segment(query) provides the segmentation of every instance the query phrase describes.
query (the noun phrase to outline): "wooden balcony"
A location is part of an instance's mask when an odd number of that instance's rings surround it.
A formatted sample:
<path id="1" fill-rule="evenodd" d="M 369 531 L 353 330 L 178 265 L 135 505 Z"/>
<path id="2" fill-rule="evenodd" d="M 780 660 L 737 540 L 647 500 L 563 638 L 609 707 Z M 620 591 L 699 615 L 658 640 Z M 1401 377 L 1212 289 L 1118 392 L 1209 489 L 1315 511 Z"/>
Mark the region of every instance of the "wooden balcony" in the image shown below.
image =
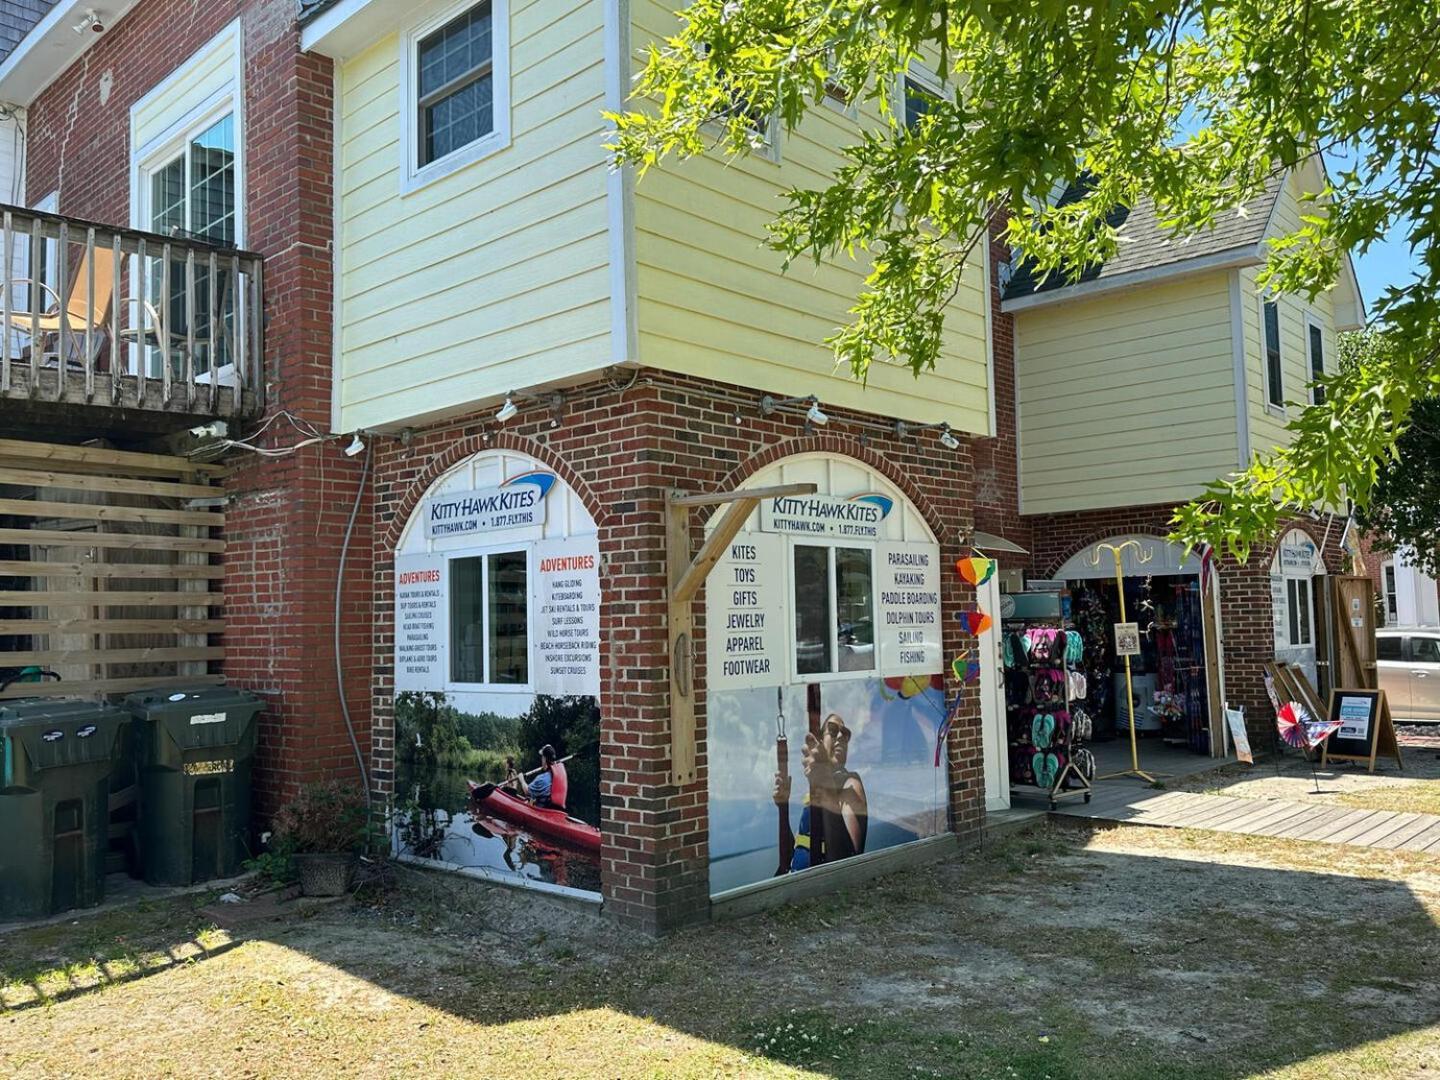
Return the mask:
<path id="1" fill-rule="evenodd" d="M 91 434 L 162 434 L 213 419 L 246 421 L 264 409 L 263 259 L 254 253 L 215 246 L 199 237 L 148 233 L 0 204 L 0 417 L 11 430 L 82 429 Z"/>

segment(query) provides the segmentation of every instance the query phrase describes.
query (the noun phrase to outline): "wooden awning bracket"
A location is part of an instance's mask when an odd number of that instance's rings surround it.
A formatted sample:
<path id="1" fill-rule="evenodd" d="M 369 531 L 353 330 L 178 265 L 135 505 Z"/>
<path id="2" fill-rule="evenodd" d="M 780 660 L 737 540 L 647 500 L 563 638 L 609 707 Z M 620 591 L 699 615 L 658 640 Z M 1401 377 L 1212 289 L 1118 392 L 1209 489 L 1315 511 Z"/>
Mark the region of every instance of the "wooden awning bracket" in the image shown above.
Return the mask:
<path id="1" fill-rule="evenodd" d="M 678 786 L 690 783 L 696 779 L 695 705 L 694 696 L 693 601 L 710 572 L 763 499 L 816 493 L 818 487 L 812 483 L 800 483 L 709 494 L 693 494 L 674 489 L 667 497 L 667 543 L 668 629 L 670 640 L 671 781 Z M 698 553 L 691 554 L 689 513 L 696 506 L 726 506 Z"/>

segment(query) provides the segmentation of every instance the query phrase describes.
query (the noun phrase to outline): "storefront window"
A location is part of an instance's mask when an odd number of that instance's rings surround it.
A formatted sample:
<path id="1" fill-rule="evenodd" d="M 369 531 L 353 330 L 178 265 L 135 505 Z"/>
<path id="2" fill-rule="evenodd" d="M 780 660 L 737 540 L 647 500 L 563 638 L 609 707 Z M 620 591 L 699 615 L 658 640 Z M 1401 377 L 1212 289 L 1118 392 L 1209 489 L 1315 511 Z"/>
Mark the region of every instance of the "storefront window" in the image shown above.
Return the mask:
<path id="1" fill-rule="evenodd" d="M 450 564 L 451 607 L 450 630 L 451 679 L 456 682 L 484 683 L 484 627 L 483 576 L 484 556 L 453 559 Z"/>
<path id="2" fill-rule="evenodd" d="M 865 671 L 875 669 L 872 570 L 872 558 L 869 549 L 835 549 L 835 591 L 837 598 L 837 641 L 841 671 Z"/>
<path id="3" fill-rule="evenodd" d="M 795 632 L 797 673 L 803 675 L 822 674 L 832 671 L 830 617 L 831 600 L 829 584 L 829 548 L 796 544 L 794 551 Z"/>
<path id="4" fill-rule="evenodd" d="M 458 683 L 510 685 L 525 685 L 529 680 L 527 553 L 523 551 L 451 559 L 450 564 L 450 631 L 451 681 Z"/>
<path id="5" fill-rule="evenodd" d="M 489 597 L 488 612 L 491 629 L 490 642 L 490 682 L 500 684 L 524 684 L 528 681 L 527 596 L 527 561 L 525 552 L 509 552 L 489 556 Z"/>
<path id="6" fill-rule="evenodd" d="M 832 674 L 837 672 L 872 671 L 876 668 L 872 553 L 869 549 L 836 548 L 797 544 L 793 549 L 794 577 L 796 669 L 798 675 Z"/>
<path id="7" fill-rule="evenodd" d="M 1309 581 L 1301 578 L 1292 578 L 1287 581 L 1289 592 L 1289 641 L 1292 646 L 1309 645 L 1311 640 Z"/>

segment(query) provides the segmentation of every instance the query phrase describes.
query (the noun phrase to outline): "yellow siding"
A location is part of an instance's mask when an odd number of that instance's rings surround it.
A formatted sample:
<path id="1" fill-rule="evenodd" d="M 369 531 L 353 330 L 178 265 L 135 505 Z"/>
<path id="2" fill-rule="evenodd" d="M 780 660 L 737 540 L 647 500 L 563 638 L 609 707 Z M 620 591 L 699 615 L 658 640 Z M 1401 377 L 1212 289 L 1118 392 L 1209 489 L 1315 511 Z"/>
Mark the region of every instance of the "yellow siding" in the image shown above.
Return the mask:
<path id="1" fill-rule="evenodd" d="M 235 25 L 218 35 L 187 61 L 180 73 L 151 96 L 138 103 L 132 118 L 132 146 L 143 149 L 192 111 L 200 107 L 213 97 L 232 87 L 238 74 L 237 61 L 237 36 L 240 29 Z"/>
<path id="2" fill-rule="evenodd" d="M 1247 396 L 1251 452 L 1261 452 L 1290 443 L 1290 437 L 1284 426 L 1309 402 L 1310 366 L 1308 347 L 1307 315 L 1317 318 L 1322 328 L 1326 372 L 1334 374 L 1338 363 L 1333 290 L 1320 294 L 1313 303 L 1298 295 L 1281 295 L 1279 301 L 1283 393 L 1289 405 L 1281 410 L 1267 405 L 1266 369 L 1261 309 L 1262 299 L 1256 283 L 1258 267 L 1239 270 L 1241 303 L 1247 374 Z M 1268 236 L 1281 235 L 1300 228 L 1302 182 L 1292 174 L 1279 196 Z"/>
<path id="3" fill-rule="evenodd" d="M 345 63 L 340 70 L 340 347 L 341 353 L 340 430 L 389 425 L 453 412 L 506 391 L 603 367 L 611 361 L 609 258 L 604 150 L 603 7 L 601 0 L 559 6 L 542 0 L 513 0 L 510 12 L 511 145 L 405 196 L 400 195 L 399 36 L 391 35 Z"/>
<path id="4" fill-rule="evenodd" d="M 1015 317 L 1023 511 L 1029 514 L 1183 501 L 1197 494 L 1203 485 L 1233 471 L 1237 462 L 1236 406 L 1228 273 L 1217 272 L 1019 312 Z"/>
<path id="5" fill-rule="evenodd" d="M 777 134 L 778 162 L 758 154 L 736 162 L 708 156 L 654 170 L 635 183 L 634 244 L 640 361 L 654 367 L 713 378 L 777 395 L 818 395 L 824 403 L 922 422 L 946 421 L 961 431 L 990 433 L 984 275 L 977 260 L 947 315 L 943 354 L 937 371 L 915 378 L 907 367 L 877 364 L 864 386 L 837 369 L 824 339 L 843 323 L 863 283 L 863 265 L 843 258 L 822 263 L 798 262 L 782 275 L 780 256 L 762 246 L 766 225 L 782 205 L 780 196 L 791 187 L 821 187 L 841 160 L 838 149 L 858 136 L 859 122 L 828 106 L 815 111 L 795 133 Z M 635 48 L 675 31 L 674 5 L 654 0 L 636 0 L 633 8 Z"/>

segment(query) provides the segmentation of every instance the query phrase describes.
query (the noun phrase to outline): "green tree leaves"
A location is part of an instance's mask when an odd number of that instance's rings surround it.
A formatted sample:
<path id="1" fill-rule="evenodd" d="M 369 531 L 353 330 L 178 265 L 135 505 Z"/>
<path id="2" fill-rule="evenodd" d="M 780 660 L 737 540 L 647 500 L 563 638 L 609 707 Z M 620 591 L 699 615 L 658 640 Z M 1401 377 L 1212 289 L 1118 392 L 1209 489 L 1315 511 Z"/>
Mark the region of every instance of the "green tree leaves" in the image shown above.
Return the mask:
<path id="1" fill-rule="evenodd" d="M 1214 487 L 1176 520 L 1182 538 L 1243 552 L 1287 513 L 1350 496 L 1363 501 L 1374 485 L 1376 456 L 1388 452 L 1409 421 L 1409 402 L 1432 391 L 1440 345 L 1440 253 L 1433 244 L 1440 198 L 1435 142 L 1440 125 L 1440 0 L 1121 0 L 1093 7 L 1040 0 L 693 0 L 672 38 L 649 45 L 635 83 L 634 110 L 613 117 L 615 160 L 642 168 L 705 151 L 748 154 L 763 140 L 758 116 L 791 130 L 837 85 L 846 87 L 866 117 L 831 184 L 788 193 L 767 240 L 789 260 L 851 254 L 868 259 L 868 273 L 846 325 L 829 338 L 837 359 L 862 380 L 874 362 L 906 364 L 918 373 L 938 363 L 945 308 L 967 263 L 982 252 L 990 220 L 1005 209 L 1004 240 L 1049 272 L 1073 277 L 1118 247 L 1109 210 L 1150 197 L 1164 226 L 1179 236 L 1211 228 L 1261 191 L 1270 178 L 1322 153 L 1344 163 L 1295 232 L 1272 245 L 1261 286 L 1309 296 L 1334 286 L 1345 254 L 1404 227 L 1425 270 L 1420 280 L 1387 294 L 1380 311 L 1400 342 L 1394 355 L 1337 377 L 1331 399 L 1295 420 L 1295 446 Z M 947 86 L 912 128 L 904 123 L 903 73 L 917 59 L 939 70 Z M 1052 194 L 1082 172 L 1095 179 L 1091 197 L 1057 207 Z"/>

